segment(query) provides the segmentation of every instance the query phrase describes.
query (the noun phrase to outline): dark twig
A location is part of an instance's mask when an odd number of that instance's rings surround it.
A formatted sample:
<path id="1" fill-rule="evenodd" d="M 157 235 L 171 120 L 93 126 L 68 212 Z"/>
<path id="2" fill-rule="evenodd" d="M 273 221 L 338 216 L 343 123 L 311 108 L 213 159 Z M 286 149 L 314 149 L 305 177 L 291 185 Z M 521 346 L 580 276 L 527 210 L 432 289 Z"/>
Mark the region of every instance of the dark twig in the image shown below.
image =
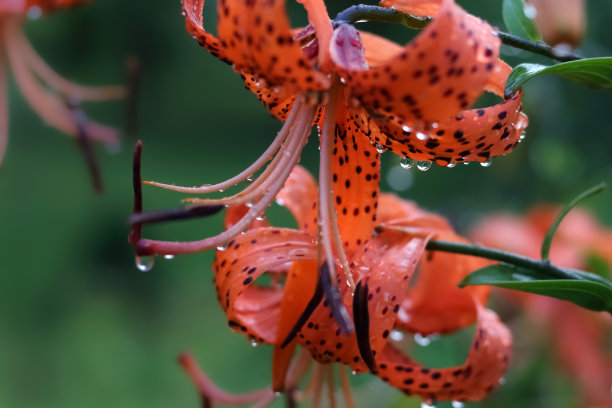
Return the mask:
<path id="1" fill-rule="evenodd" d="M 334 21 L 335 26 L 342 23 L 353 24 L 366 21 L 373 22 L 373 21 L 398 23 L 413 29 L 422 29 L 433 20 L 429 17 L 418 17 L 403 13 L 397 10 L 383 7 L 367 5 L 358 5 L 352 6 L 339 13 Z M 503 44 L 515 48 L 521 49 L 559 61 L 564 62 L 581 59 L 582 57 L 568 52 L 564 52 L 553 48 L 546 44 L 541 42 L 535 42 L 504 32 L 498 31 L 497 33 Z"/>

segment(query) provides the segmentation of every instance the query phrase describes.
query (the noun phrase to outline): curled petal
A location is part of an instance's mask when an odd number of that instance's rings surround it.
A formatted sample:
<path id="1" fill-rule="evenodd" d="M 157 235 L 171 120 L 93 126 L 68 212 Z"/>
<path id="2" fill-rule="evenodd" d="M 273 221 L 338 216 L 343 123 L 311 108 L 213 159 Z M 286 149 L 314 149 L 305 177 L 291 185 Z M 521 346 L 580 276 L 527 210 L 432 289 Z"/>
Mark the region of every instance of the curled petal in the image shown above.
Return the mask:
<path id="1" fill-rule="evenodd" d="M 458 401 L 473 400 L 479 400 L 498 387 L 509 360 L 511 343 L 511 334 L 495 313 L 481 306 L 477 306 L 478 321 L 474 338 L 469 354 L 464 364 L 458 367 L 437 369 L 428 369 L 406 356 L 389 343 L 382 353 L 377 356 L 378 366 L 378 376 L 400 390 L 409 395 L 418 395 L 425 399 L 438 400 L 454 400 Z"/>
<path id="2" fill-rule="evenodd" d="M 388 117 L 391 112 L 401 121 L 434 122 L 450 118 L 471 105 L 481 93 L 496 63 L 499 51 L 500 41 L 487 23 L 467 13 L 450 0 L 444 0 L 436 19 L 398 54 L 393 56 L 385 63 L 369 70 L 350 73 L 348 81 L 352 88 L 352 93 L 372 114 L 382 117 Z"/>
<path id="3" fill-rule="evenodd" d="M 308 59 L 303 52 L 300 43 L 294 40 L 287 16 L 284 0 L 251 0 L 246 3 L 242 0 L 221 0 L 218 4 L 219 22 L 218 26 L 219 38 L 225 50 L 227 56 L 233 63 L 236 70 L 254 75 L 260 80 L 265 81 L 268 87 L 281 86 L 286 86 L 296 90 L 323 90 L 328 88 L 329 82 L 327 77 L 313 68 L 314 62 Z"/>
<path id="4" fill-rule="evenodd" d="M 379 4 L 384 7 L 390 8 L 394 8 L 407 14 L 411 14 L 417 16 L 432 16 L 437 14 L 440 7 L 441 0 L 382 0 Z"/>
<path id="5" fill-rule="evenodd" d="M 215 272 L 215 284 L 219 301 L 226 313 L 230 326 L 261 342 L 274 343 L 277 335 L 279 308 L 282 297 L 282 286 L 267 288 L 252 284 L 256 279 L 264 273 L 297 260 L 316 259 L 316 245 L 312 241 L 312 235 L 299 231 L 275 228 L 257 228 L 238 236 L 228 244 L 226 249 L 217 251 L 216 259 L 213 265 Z"/>
<path id="6" fill-rule="evenodd" d="M 345 248 L 349 254 L 357 250 L 361 245 L 369 240 L 372 234 L 376 220 L 376 212 L 378 205 L 380 165 L 380 155 L 370 141 L 364 134 L 364 130 L 361 125 L 365 113 L 360 110 L 346 109 L 339 115 L 337 120 L 332 161 L 332 182 L 339 229 Z"/>
<path id="7" fill-rule="evenodd" d="M 411 276 L 424 249 L 425 241 L 394 232 L 384 232 L 371 239 L 354 258 L 352 271 L 356 279 L 368 285 L 368 309 L 370 326 L 369 333 L 370 347 L 375 356 L 381 353 L 396 319 L 402 299 L 409 285 Z M 367 371 L 366 365 L 361 357 L 356 338 L 351 334 L 342 334 L 337 323 L 330 313 L 328 302 L 323 302 L 313 313 L 311 317 L 298 336 L 299 345 L 308 349 L 316 360 L 322 363 L 337 362 L 349 364 L 354 371 Z M 352 310 L 353 294 L 344 280 L 340 270 L 338 284 L 345 304 L 348 310 Z"/>
<path id="8" fill-rule="evenodd" d="M 226 54 L 220 40 L 205 30 L 203 26 L 203 14 L 204 0 L 182 0 L 182 10 L 185 15 L 185 26 L 187 31 L 193 38 L 197 40 L 199 44 L 214 56 L 228 63 L 231 63 Z"/>
<path id="9" fill-rule="evenodd" d="M 489 264 L 486 260 L 469 256 L 436 252 L 427 252 L 420 263 L 418 280 L 415 285 L 411 287 L 402 305 L 398 318 L 397 325 L 405 330 L 426 335 L 437 333 L 447 333 L 472 324 L 476 319 L 476 303 L 484 305 L 488 297 L 490 286 L 475 286 L 462 289 L 457 288 L 458 283 L 468 274 Z M 434 238 L 456 242 L 467 243 L 468 241 L 450 232 L 439 232 Z"/>

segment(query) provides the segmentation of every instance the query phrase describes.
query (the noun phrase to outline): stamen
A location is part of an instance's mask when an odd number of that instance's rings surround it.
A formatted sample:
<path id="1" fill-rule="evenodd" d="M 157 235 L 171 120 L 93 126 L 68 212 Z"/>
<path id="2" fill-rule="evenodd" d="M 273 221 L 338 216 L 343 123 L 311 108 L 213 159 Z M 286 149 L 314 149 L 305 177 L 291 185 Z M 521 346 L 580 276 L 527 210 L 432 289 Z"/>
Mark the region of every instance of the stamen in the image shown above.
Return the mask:
<path id="1" fill-rule="evenodd" d="M 15 31 L 15 40 L 19 45 L 25 62 L 31 69 L 41 80 L 52 88 L 70 98 L 78 100 L 98 101 L 124 98 L 127 94 L 125 87 L 119 86 L 92 87 L 79 85 L 64 78 L 51 69 L 37 53 L 24 35 L 22 30 Z"/>
<path id="2" fill-rule="evenodd" d="M 141 169 L 142 142 L 138 139 L 133 155 L 133 188 L 134 192 L 133 215 L 136 215 L 142 212 L 143 205 L 142 194 Z M 141 238 L 142 225 L 136 222 L 131 222 L 131 228 L 128 237 L 129 244 L 136 245 Z"/>
<path id="3" fill-rule="evenodd" d="M 239 174 L 229 179 L 217 184 L 211 185 L 204 185 L 200 187 L 184 187 L 148 181 L 143 183 L 155 186 L 179 192 L 195 194 L 202 194 L 216 192 L 229 188 L 245 180 L 261 168 L 268 161 L 272 158 L 288 136 L 298 117 L 303 107 L 304 103 L 303 97 L 298 97 L 294 103 L 293 107 L 283 126 L 273 141 L 262 155 L 246 169 Z"/>
<path id="4" fill-rule="evenodd" d="M 217 247 L 224 244 L 245 230 L 272 202 L 284 184 L 292 170 L 299 160 L 301 151 L 307 140 L 315 110 L 313 106 L 304 106 L 298 116 L 291 138 L 294 142 L 291 150 L 287 149 L 280 153 L 282 158 L 276 171 L 270 175 L 271 185 L 258 202 L 250 208 L 246 215 L 230 228 L 216 236 L 197 241 L 185 242 L 177 242 L 146 240 L 140 240 L 136 246 L 137 255 L 172 254 L 182 254 L 198 252 Z"/>
<path id="5" fill-rule="evenodd" d="M 77 136 L 78 130 L 67 107 L 57 98 L 42 87 L 33 75 L 23 53 L 18 36 L 22 27 L 19 19 L 7 19 L 2 27 L 4 31 L 1 35 L 5 38 L 8 57 L 14 77 L 23 95 L 35 112 L 45 121 L 52 126 L 65 133 L 73 136 Z M 87 132 L 91 138 L 109 144 L 118 144 L 118 135 L 115 129 L 88 121 L 86 125 Z"/>
<path id="6" fill-rule="evenodd" d="M 320 303 L 323 297 L 324 292 L 323 288 L 322 279 L 320 275 L 319 280 L 314 293 L 309 302 L 290 331 L 285 339 L 281 344 L 281 348 L 284 348 L 291 343 L 296 336 L 309 319 L 312 314 L 317 307 Z"/>
<path id="7" fill-rule="evenodd" d="M 353 299 L 353 319 L 355 326 L 356 337 L 359 351 L 362 358 L 370 371 L 375 372 L 376 370 L 376 362 L 370 345 L 369 324 L 368 295 L 368 284 L 366 283 L 362 284 L 362 281 L 359 281 L 356 288 Z"/>
<path id="8" fill-rule="evenodd" d="M 328 262 L 324 262 L 321 268 L 321 272 L 320 283 L 327 299 L 328 300 L 332 315 L 337 323 L 342 334 L 347 334 L 353 332 L 353 326 L 350 319 L 339 292 L 337 286 L 332 283 L 328 267 Z"/>
<path id="9" fill-rule="evenodd" d="M 334 365 L 330 363 L 327 367 L 327 387 L 329 404 L 329 408 L 335 408 L 336 406 L 335 390 L 334 377 L 334 369 L 333 371 Z"/>
<path id="10" fill-rule="evenodd" d="M 204 217 L 216 214 L 225 207 L 221 205 L 213 205 L 211 206 L 200 206 L 180 207 L 169 209 L 154 211 L 150 211 L 142 213 L 136 213 L 129 217 L 128 223 L 132 224 L 150 224 L 168 221 L 181 220 Z"/>
<path id="11" fill-rule="evenodd" d="M 346 370 L 345 366 L 339 366 L 339 375 L 343 396 L 345 403 L 345 408 L 355 408 L 355 403 L 353 398 L 349 379 Z"/>
<path id="12" fill-rule="evenodd" d="M 91 140 L 90 136 L 87 132 L 86 125 L 87 120 L 83 111 L 79 109 L 77 105 L 69 101 L 68 100 L 67 104 L 72 113 L 73 119 L 77 127 L 78 132 L 77 135 L 77 141 L 84 155 L 90 176 L 93 183 L 94 189 L 97 193 L 103 193 L 104 189 L 99 166 Z"/>
<path id="13" fill-rule="evenodd" d="M 331 167 L 333 145 L 335 136 L 336 120 L 336 111 L 339 105 L 343 90 L 341 85 L 336 75 L 330 90 L 329 101 L 326 108 L 320 144 L 321 148 L 320 159 L 319 182 L 319 211 L 322 236 L 322 242 L 330 273 L 332 282 L 335 286 L 336 278 L 336 274 L 331 239 L 333 239 L 339 259 L 350 287 L 354 290 L 355 286 L 349 264 L 342 243 L 337 222 L 337 215 L 335 210 L 332 183 L 332 171 Z"/>
<path id="14" fill-rule="evenodd" d="M 313 361 L 311 353 L 306 349 L 302 349 L 299 354 L 297 358 L 295 358 L 288 370 L 285 383 L 285 390 L 293 390 L 298 384 L 309 368 Z"/>
<path id="15" fill-rule="evenodd" d="M 217 403 L 231 405 L 239 405 L 253 403 L 263 403 L 267 404 L 274 399 L 274 395 L 271 389 L 267 388 L 248 393 L 240 394 L 230 394 L 217 387 L 204 373 L 199 367 L 191 354 L 184 353 L 179 356 L 179 363 L 188 375 L 200 393 L 205 407 L 207 403 L 211 404 L 215 402 Z"/>

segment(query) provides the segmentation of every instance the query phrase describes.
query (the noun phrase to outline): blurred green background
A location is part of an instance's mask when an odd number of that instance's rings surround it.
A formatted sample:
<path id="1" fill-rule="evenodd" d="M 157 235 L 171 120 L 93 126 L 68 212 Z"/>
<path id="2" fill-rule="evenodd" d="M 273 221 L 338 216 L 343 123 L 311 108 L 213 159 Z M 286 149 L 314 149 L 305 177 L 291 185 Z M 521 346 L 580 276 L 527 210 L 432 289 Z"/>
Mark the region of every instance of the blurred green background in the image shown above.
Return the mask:
<path id="1" fill-rule="evenodd" d="M 132 251 L 126 240 L 126 219 L 131 210 L 131 153 L 137 137 L 143 139 L 143 178 L 188 186 L 220 181 L 246 167 L 261 153 L 281 127 L 243 86 L 238 75 L 198 46 L 186 33 L 178 1 L 98 0 L 82 7 L 53 14 L 25 24 L 28 37 L 45 60 L 61 74 L 80 83 L 101 85 L 125 82 L 126 58 L 136 56 L 142 64 L 138 135 L 125 135 L 120 152 L 112 154 L 97 146 L 107 193 L 95 196 L 80 151 L 73 140 L 44 125 L 28 107 L 11 78 L 10 87 L 10 139 L 6 159 L 0 171 L 0 407 L 197 407 L 198 399 L 191 384 L 176 363 L 177 353 L 189 349 L 218 384 L 232 391 L 250 390 L 268 384 L 271 349 L 262 345 L 253 349 L 241 335 L 229 331 L 215 299 L 211 270 L 212 252 L 158 260 L 150 273 L 136 270 Z M 612 184 L 612 95 L 589 90 L 553 77 L 541 77 L 527 84 L 524 105 L 530 119 L 526 140 L 509 156 L 496 159 L 488 169 L 475 164 L 450 169 L 433 167 L 429 172 L 400 169 L 398 158 L 387 152 L 383 157 L 383 190 L 399 189 L 399 194 L 448 217 L 461 231 L 488 212 L 505 210 L 520 212 L 537 202 L 564 202 L 586 188 L 602 180 Z M 522 332 L 514 332 L 519 347 L 502 388 L 476 407 L 575 407 L 576 387 L 547 352 L 548 345 L 531 346 L 530 353 L 520 354 Z M 587 37 L 580 52 L 589 56 L 611 55 L 612 45 L 608 22 L 612 16 L 612 2 L 593 1 L 589 3 Z M 145 236 L 168 239 L 197 239 L 221 229 L 221 216 L 145 229 Z M 469 346 L 470 332 L 453 341 L 441 341 L 416 351 L 423 361 L 438 365 L 461 361 Z M 366 374 L 355 378 L 362 403 L 386 401 L 393 406 L 415 406 L 417 400 L 409 400 Z M 89 116 L 122 128 L 127 120 L 123 102 L 85 105 Z M 458 1 L 468 10 L 503 28 L 500 1 Z M 146 210 L 178 205 L 182 195 L 144 187 Z M 611 191 L 588 201 L 588 206 L 607 224 L 612 226 Z M 404 42 L 413 34 L 403 27 L 368 25 L 363 27 Z M 315 171 L 318 151 L 313 137 L 302 156 L 302 164 Z M 545 60 L 504 48 L 508 62 Z M 295 26 L 305 23 L 305 15 L 298 5 L 289 4 Z M 331 16 L 350 4 L 336 0 L 328 4 Z M 215 5 L 206 4 L 209 27 L 214 30 Z"/>

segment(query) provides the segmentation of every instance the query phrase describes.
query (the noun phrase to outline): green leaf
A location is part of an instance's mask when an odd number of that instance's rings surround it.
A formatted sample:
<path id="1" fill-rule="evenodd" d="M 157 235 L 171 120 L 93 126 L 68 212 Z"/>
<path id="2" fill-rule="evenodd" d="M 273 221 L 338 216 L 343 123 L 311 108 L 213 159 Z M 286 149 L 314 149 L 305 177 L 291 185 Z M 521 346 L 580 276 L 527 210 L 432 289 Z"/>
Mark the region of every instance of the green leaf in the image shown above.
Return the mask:
<path id="1" fill-rule="evenodd" d="M 612 284 L 596 275 L 579 271 L 567 271 L 581 279 L 551 279 L 547 273 L 518 267 L 506 264 L 498 264 L 476 270 L 466 277 L 459 283 L 460 287 L 472 285 L 489 285 L 538 294 L 569 301 L 584 308 L 595 311 L 606 311 L 612 314 Z"/>
<path id="2" fill-rule="evenodd" d="M 612 92 L 612 57 L 600 57 L 598 58 L 590 58 L 567 62 L 551 66 L 527 63 L 521 64 L 515 67 L 507 79 L 505 89 L 505 94 L 506 98 L 511 97 L 516 91 L 521 86 L 530 79 L 541 74 L 554 74 L 592 88 L 607 90 Z"/>
<path id="3" fill-rule="evenodd" d="M 557 215 L 548 230 L 543 240 L 541 248 L 541 256 L 543 260 L 548 260 L 552 240 L 560 224 L 567 214 L 581 201 L 604 190 L 606 186 L 605 182 L 597 185 L 588 189 L 580 194 L 564 206 L 560 212 Z"/>
<path id="4" fill-rule="evenodd" d="M 531 5 L 525 5 L 524 0 L 503 0 L 502 15 L 504 22 L 510 33 L 520 37 L 526 38 L 532 41 L 539 41 L 541 36 L 534 22 L 533 18 L 529 17 L 527 11 L 535 10 Z"/>

